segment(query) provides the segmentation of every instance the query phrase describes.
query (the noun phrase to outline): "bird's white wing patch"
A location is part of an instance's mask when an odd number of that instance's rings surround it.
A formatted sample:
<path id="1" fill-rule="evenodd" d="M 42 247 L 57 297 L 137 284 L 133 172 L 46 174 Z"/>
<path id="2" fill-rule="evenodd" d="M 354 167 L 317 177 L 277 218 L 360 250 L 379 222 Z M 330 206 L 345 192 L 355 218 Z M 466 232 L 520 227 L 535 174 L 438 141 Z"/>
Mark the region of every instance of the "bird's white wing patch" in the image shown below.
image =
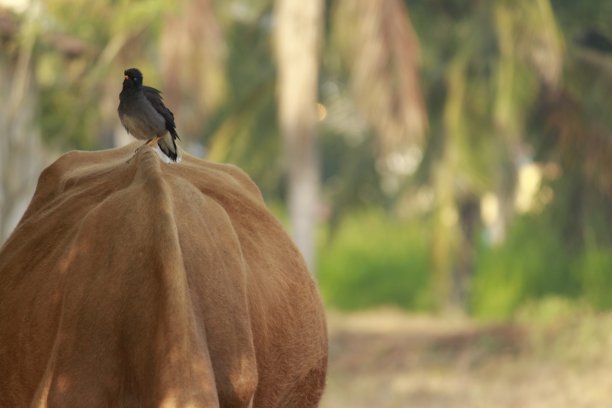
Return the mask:
<path id="1" fill-rule="evenodd" d="M 178 150 L 177 148 L 177 158 L 176 162 L 173 162 L 168 156 L 167 157 L 156 143 L 155 145 L 155 149 L 154 149 L 160 158 L 164 163 L 171 164 L 177 164 L 181 162 L 182 160 L 182 156 Z"/>

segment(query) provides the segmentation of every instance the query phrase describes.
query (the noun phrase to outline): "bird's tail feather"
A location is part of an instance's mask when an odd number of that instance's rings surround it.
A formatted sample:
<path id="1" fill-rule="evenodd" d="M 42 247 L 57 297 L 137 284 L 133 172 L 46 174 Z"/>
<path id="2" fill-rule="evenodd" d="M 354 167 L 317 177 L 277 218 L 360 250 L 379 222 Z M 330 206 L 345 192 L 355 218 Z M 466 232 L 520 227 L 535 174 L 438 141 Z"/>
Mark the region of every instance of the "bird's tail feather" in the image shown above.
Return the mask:
<path id="1" fill-rule="evenodd" d="M 178 152 L 175 140 L 179 136 L 175 133 L 171 134 L 172 133 L 168 133 L 158 140 L 158 145 L 164 154 L 169 157 L 172 161 L 176 162 L 178 157 Z"/>

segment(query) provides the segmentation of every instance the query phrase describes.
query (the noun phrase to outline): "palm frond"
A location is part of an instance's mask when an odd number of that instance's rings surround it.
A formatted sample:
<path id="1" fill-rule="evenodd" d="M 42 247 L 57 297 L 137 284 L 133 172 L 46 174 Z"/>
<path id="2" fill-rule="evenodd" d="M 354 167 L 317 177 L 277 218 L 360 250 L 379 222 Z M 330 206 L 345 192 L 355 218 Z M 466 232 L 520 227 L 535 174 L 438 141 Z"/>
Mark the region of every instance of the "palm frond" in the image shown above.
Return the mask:
<path id="1" fill-rule="evenodd" d="M 419 45 L 403 2 L 399 0 L 345 0 L 338 3 L 335 18 L 336 22 L 335 26 L 337 39 L 345 50 L 347 63 L 350 67 L 351 83 L 358 107 L 376 132 L 382 153 L 405 149 L 421 142 L 428 125 L 425 107 L 420 87 L 419 70 Z"/>
<path id="2" fill-rule="evenodd" d="M 162 73 L 164 85 L 164 96 L 168 101 L 169 106 L 175 106 L 181 118 L 181 128 L 189 133 L 198 133 L 201 129 L 203 121 L 213 109 L 220 105 L 226 92 L 224 69 L 227 51 L 222 32 L 210 0 L 182 2 L 182 7 L 178 7 L 179 11 L 165 19 L 160 42 Z"/>

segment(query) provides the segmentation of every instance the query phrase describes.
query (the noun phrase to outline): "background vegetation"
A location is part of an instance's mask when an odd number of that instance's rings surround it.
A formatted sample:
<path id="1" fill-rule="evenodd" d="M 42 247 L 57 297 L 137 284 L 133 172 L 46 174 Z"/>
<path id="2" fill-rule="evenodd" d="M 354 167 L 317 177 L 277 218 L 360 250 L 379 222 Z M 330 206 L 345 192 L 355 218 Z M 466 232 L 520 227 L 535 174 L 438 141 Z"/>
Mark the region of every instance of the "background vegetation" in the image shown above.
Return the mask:
<path id="1" fill-rule="evenodd" d="M 316 254 L 306 251 L 328 306 L 351 310 L 389 304 L 412 310 L 463 311 L 487 319 L 507 318 L 532 301 L 558 297 L 604 310 L 612 306 L 612 2 L 556 0 L 429 1 L 411 0 L 321 0 L 315 30 L 319 46 L 303 50 L 319 61 L 312 109 L 316 132 L 308 136 L 314 153 L 310 163 L 317 177 L 311 224 L 317 224 Z M 202 157 L 239 164 L 256 180 L 269 204 L 292 226 L 295 212 L 285 210 L 294 180 L 285 128 L 279 124 L 279 93 L 279 69 L 288 69 L 277 46 L 284 1 L 260 0 L 147 0 L 143 1 L 73 0 L 0 1 L 0 80 L 3 108 L 0 114 L 0 232 L 5 239 L 23 211 L 41 167 L 65 150 L 110 148 L 126 140 L 115 113 L 124 69 L 136 65 L 144 71 L 145 82 L 164 90 L 166 101 L 175 113 L 185 149 Z"/>

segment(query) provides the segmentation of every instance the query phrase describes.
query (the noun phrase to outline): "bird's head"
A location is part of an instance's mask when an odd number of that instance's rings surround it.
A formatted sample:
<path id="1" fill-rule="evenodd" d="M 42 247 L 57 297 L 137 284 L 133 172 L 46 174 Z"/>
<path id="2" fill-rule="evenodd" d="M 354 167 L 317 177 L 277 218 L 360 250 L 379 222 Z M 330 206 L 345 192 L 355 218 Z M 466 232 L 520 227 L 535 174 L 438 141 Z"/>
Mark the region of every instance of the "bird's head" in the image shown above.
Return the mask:
<path id="1" fill-rule="evenodd" d="M 124 76 L 123 87 L 136 88 L 140 88 L 143 83 L 143 77 L 141 72 L 136 68 L 131 68 L 124 71 Z"/>

